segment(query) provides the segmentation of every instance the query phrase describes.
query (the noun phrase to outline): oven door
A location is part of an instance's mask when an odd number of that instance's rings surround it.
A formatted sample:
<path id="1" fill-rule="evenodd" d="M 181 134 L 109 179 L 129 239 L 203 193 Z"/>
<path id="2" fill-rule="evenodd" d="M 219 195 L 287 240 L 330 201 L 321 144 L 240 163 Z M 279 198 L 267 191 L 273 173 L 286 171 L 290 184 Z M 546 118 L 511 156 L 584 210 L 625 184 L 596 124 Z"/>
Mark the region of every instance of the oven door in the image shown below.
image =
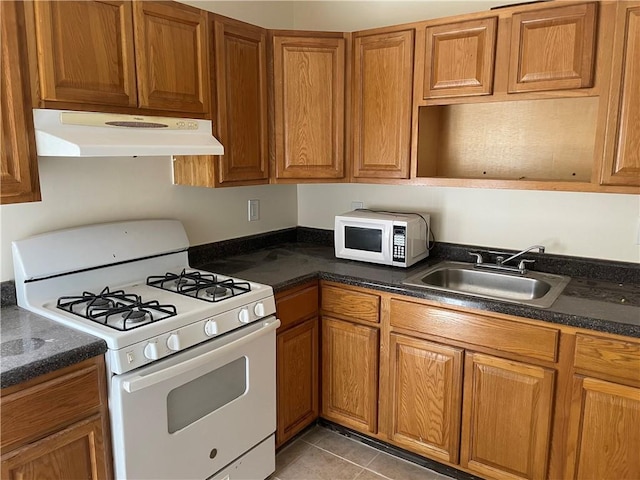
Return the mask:
<path id="1" fill-rule="evenodd" d="M 272 317 L 224 336 L 134 371 L 112 377 L 109 398 L 116 477 L 134 479 L 203 479 L 211 476 L 274 433 L 276 427 L 275 358 L 275 331 L 281 322 Z M 274 471 L 274 451 L 260 472 L 252 472 L 251 478 L 264 478 Z"/>

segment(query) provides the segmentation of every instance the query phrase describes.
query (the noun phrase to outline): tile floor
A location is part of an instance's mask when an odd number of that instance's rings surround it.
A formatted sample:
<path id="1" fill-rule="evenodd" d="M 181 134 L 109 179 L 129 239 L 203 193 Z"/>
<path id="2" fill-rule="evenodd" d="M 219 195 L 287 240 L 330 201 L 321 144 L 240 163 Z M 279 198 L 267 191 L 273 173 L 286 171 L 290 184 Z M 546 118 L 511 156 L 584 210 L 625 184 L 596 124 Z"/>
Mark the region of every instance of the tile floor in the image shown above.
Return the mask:
<path id="1" fill-rule="evenodd" d="M 390 455 L 356 441 L 323 427 L 317 426 L 279 451 L 276 457 L 276 470 L 269 480 L 452 480 L 448 477 Z"/>

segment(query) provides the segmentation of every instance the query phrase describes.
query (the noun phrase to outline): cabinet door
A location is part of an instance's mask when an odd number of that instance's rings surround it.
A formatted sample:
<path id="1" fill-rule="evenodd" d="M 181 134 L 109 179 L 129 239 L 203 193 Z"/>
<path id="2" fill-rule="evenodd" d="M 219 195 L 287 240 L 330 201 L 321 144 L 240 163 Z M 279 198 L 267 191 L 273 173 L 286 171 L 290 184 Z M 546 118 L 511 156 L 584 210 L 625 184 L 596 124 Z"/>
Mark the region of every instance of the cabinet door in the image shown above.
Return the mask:
<path id="1" fill-rule="evenodd" d="M 314 317 L 277 335 L 277 420 L 276 443 L 281 445 L 312 422 L 318 417 L 318 318 Z"/>
<path id="2" fill-rule="evenodd" d="M 353 178 L 408 178 L 410 157 L 414 42 L 414 30 L 406 30 L 397 32 L 356 37 L 354 41 L 353 133 Z"/>
<path id="3" fill-rule="evenodd" d="M 207 30 L 207 16 L 206 12 L 172 2 L 138 1 L 133 3 L 134 9 L 135 46 L 139 107 L 147 108 L 188 113 L 202 114 L 209 111 L 209 98 Z"/>
<path id="4" fill-rule="evenodd" d="M 217 95 L 217 133 L 225 149 L 225 154 L 219 160 L 219 184 L 241 182 L 268 183 L 267 111 L 266 30 L 246 24 L 216 17 L 214 24 L 215 62 L 215 72 Z"/>
<path id="5" fill-rule="evenodd" d="M 0 130 L 2 136 L 0 142 L 0 167 L 1 203 L 5 204 L 40 200 L 40 195 L 37 158 L 33 123 L 30 85 L 25 51 L 26 41 L 24 14 L 22 2 L 1 1 L 0 5 L 1 51 L 0 86 Z"/>
<path id="6" fill-rule="evenodd" d="M 275 36 L 273 40 L 274 56 L 275 138 L 276 179 L 342 178 L 344 174 L 345 58 L 345 41 L 343 37 L 335 38 Z"/>
<path id="7" fill-rule="evenodd" d="M 493 80 L 497 17 L 483 19 L 474 20 L 430 27 L 426 29 L 425 67 L 424 86 L 424 98 L 478 95 L 487 95 L 493 92 Z"/>
<path id="8" fill-rule="evenodd" d="M 136 106 L 137 102 L 131 1 L 39 1 L 34 3 L 41 95 L 43 100 L 115 106 Z"/>
<path id="9" fill-rule="evenodd" d="M 49 478 L 54 479 L 87 479 L 96 480 L 109 478 L 106 469 L 105 453 L 103 441 L 102 419 L 97 415 L 87 420 L 75 424 L 62 431 L 2 456 L 1 466 L 2 478 L 6 480 L 36 480 Z"/>
<path id="10" fill-rule="evenodd" d="M 378 367 L 379 334 L 376 328 L 364 326 L 327 317 L 322 318 L 322 414 L 327 418 L 343 425 L 367 433 L 377 433 Z"/>
<path id="11" fill-rule="evenodd" d="M 509 84 L 508 89 L 509 93 L 520 92 L 583 88 L 593 86 L 593 80 L 597 3 L 588 3 L 513 14 L 512 18 L 511 49 L 509 64 Z"/>
<path id="12" fill-rule="evenodd" d="M 610 102 L 610 114 L 609 121 L 611 126 L 606 132 L 613 132 L 614 140 L 608 142 L 608 147 L 602 175 L 602 183 L 606 184 L 629 185 L 640 186 L 640 2 L 626 3 L 620 2 L 616 33 L 612 82 L 612 96 Z M 624 8 L 628 5 L 633 7 Z"/>
<path id="13" fill-rule="evenodd" d="M 391 438 L 395 443 L 415 452 L 444 460 L 451 463 L 458 463 L 462 386 L 462 350 L 396 334 L 391 334 L 390 351 L 390 370 L 392 390 L 392 425 Z"/>
<path id="14" fill-rule="evenodd" d="M 640 389 L 589 378 L 574 376 L 570 420 L 567 462 L 564 479 L 596 479 L 600 478 L 623 479 L 640 479 Z"/>
<path id="15" fill-rule="evenodd" d="M 500 479 L 537 479 L 546 477 L 548 457 L 552 399 L 555 372 L 545 368 L 468 352 L 465 363 L 464 396 L 461 458 L 460 465 L 483 476 Z"/>

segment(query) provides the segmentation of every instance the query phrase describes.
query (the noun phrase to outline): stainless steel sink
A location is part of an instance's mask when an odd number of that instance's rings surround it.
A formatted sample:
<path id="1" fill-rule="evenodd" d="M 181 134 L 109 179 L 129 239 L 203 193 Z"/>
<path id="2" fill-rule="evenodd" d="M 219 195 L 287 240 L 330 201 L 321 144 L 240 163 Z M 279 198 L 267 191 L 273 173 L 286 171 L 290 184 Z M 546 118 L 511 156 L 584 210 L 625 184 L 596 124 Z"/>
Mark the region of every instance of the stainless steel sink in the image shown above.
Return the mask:
<path id="1" fill-rule="evenodd" d="M 457 262 L 441 262 L 406 279 L 402 284 L 464 294 L 545 308 L 550 307 L 570 281 L 569 277 L 538 272 L 529 271 L 523 274 L 480 269 L 469 263 Z"/>

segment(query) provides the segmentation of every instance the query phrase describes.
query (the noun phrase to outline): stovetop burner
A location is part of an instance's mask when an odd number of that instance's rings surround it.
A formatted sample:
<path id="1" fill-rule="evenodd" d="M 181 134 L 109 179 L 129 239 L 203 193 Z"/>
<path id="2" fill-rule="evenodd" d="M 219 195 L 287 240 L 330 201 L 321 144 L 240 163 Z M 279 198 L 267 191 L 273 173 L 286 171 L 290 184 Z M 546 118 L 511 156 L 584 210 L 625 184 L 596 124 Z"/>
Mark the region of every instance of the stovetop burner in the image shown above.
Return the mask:
<path id="1" fill-rule="evenodd" d="M 251 289 L 249 282 L 242 282 L 229 278 L 221 280 L 215 274 L 208 274 L 196 271 L 188 271 L 185 269 L 179 274 L 167 273 L 163 276 L 151 276 L 147 278 L 147 285 L 206 301 L 211 302 L 217 302 L 249 292 Z"/>
<path id="2" fill-rule="evenodd" d="M 82 295 L 60 297 L 57 302 L 58 308 L 86 319 L 123 331 L 132 329 L 178 315 L 175 305 L 162 305 L 157 301 L 143 301 L 139 295 L 133 294 L 128 294 L 123 290 L 110 291 L 107 286 L 98 294 L 84 291 Z"/>

